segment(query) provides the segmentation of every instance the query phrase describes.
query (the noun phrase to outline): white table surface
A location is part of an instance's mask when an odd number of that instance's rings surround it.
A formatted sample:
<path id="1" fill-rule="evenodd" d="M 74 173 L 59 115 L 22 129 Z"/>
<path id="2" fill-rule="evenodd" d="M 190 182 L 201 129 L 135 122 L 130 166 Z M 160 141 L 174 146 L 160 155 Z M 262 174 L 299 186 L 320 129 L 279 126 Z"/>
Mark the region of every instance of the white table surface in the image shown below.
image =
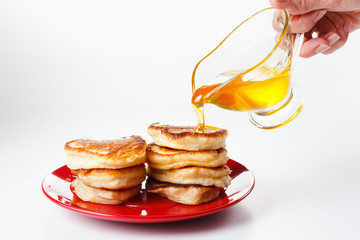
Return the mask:
<path id="1" fill-rule="evenodd" d="M 191 91 L 190 80 L 193 68 L 197 61 L 245 17 L 254 11 L 268 6 L 267 1 L 158 1 L 0 1 L 0 157 L 2 165 L 1 174 L 0 222 L 2 239 L 170 239 L 303 239 L 360 239 L 360 211 L 360 126 L 360 83 L 359 74 L 360 32 L 353 33 L 344 48 L 331 55 L 299 60 L 293 74 L 293 80 L 303 87 L 305 106 L 299 117 L 288 125 L 277 130 L 265 131 L 253 127 L 248 120 L 247 114 L 227 111 L 207 105 L 206 116 L 209 124 L 227 128 L 230 133 L 227 142 L 229 156 L 245 165 L 254 173 L 256 180 L 255 189 L 246 199 L 231 208 L 210 216 L 181 222 L 160 224 L 134 224 L 109 222 L 86 217 L 55 205 L 43 195 L 40 185 L 46 175 L 66 163 L 63 147 L 66 141 L 78 138 L 110 139 L 139 133 L 150 142 L 146 129 L 149 123 L 183 121 L 195 124 L 196 118 L 190 104 Z"/>

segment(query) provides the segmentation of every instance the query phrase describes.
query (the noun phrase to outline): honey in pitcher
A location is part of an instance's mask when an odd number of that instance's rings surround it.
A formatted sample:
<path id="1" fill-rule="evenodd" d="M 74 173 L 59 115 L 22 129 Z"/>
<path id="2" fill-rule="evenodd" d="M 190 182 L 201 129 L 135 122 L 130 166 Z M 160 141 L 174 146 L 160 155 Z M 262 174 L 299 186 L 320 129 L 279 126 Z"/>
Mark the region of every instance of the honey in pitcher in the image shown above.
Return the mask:
<path id="1" fill-rule="evenodd" d="M 192 104 L 196 112 L 198 119 L 198 126 L 196 130 L 198 132 L 203 132 L 205 127 L 204 114 L 204 104 L 209 103 L 214 104 L 222 108 L 239 111 L 252 111 L 262 109 L 266 109 L 279 103 L 287 96 L 290 85 L 290 67 L 288 67 L 279 73 L 274 69 L 257 69 L 262 72 L 259 76 L 266 79 L 257 79 L 243 80 L 247 77 L 246 74 L 240 74 L 235 72 L 222 74 L 223 75 L 228 75 L 230 80 L 224 83 L 218 83 L 210 85 L 204 85 L 199 88 L 193 93 L 192 100 Z M 269 75 L 269 79 L 265 77 Z"/>

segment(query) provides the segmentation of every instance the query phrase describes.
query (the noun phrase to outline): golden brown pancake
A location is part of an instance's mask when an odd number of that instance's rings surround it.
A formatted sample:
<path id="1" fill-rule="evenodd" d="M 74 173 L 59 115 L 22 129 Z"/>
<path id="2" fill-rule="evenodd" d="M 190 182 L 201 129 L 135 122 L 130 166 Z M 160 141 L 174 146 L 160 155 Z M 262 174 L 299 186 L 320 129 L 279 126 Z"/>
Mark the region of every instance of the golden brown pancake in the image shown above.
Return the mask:
<path id="1" fill-rule="evenodd" d="M 205 186 L 215 186 L 220 188 L 227 187 L 231 182 L 231 177 L 228 175 L 232 172 L 229 167 L 225 165 L 225 166 L 215 168 L 195 167 L 187 167 L 178 169 L 166 170 L 162 170 L 153 168 L 148 165 L 147 171 L 147 175 L 159 181 L 172 183 L 177 184 L 193 184 Z"/>
<path id="2" fill-rule="evenodd" d="M 220 148 L 225 147 L 225 140 L 228 134 L 227 130 L 218 128 L 206 127 L 204 133 L 198 133 L 194 131 L 196 127 L 192 126 L 184 126 L 162 125 L 158 123 L 153 123 L 148 128 L 148 133 L 152 138 L 155 144 L 165 147 L 182 150 L 188 150 L 192 151 L 197 150 L 215 150 Z"/>
<path id="3" fill-rule="evenodd" d="M 139 165 L 127 168 L 117 169 L 86 169 L 72 170 L 73 174 L 77 175 L 78 179 L 82 180 L 86 185 L 95 188 L 115 190 L 130 188 L 140 184 L 144 181 L 146 177 L 145 164 L 141 164 Z"/>
<path id="4" fill-rule="evenodd" d="M 175 169 L 189 166 L 210 167 L 219 167 L 225 165 L 228 159 L 227 152 L 226 148 L 222 148 L 215 150 L 209 150 L 189 151 L 173 149 L 159 146 L 153 143 L 150 143 L 147 148 L 147 163 L 152 167 L 158 169 L 164 170 Z"/>
<path id="5" fill-rule="evenodd" d="M 85 139 L 74 140 L 66 143 L 64 148 L 67 155 L 67 166 L 71 169 L 84 169 L 103 168 L 114 169 L 130 167 L 144 163 L 146 160 L 146 141 L 139 136 L 131 136 L 113 140 L 83 140 Z"/>
<path id="6" fill-rule="evenodd" d="M 156 193 L 173 201 L 179 203 L 189 205 L 197 205 L 205 203 L 216 199 L 219 195 L 221 188 L 215 187 L 210 187 L 195 185 L 182 185 L 160 182 L 150 178 L 148 178 L 146 185 L 147 192 Z"/>
<path id="7" fill-rule="evenodd" d="M 106 204 L 112 205 L 121 204 L 127 201 L 139 193 L 141 189 L 141 185 L 138 185 L 134 187 L 128 189 L 120 190 L 112 190 L 93 188 L 88 186 L 81 181 L 82 180 L 77 179 L 75 183 L 75 192 L 76 194 L 81 200 L 95 203 Z"/>

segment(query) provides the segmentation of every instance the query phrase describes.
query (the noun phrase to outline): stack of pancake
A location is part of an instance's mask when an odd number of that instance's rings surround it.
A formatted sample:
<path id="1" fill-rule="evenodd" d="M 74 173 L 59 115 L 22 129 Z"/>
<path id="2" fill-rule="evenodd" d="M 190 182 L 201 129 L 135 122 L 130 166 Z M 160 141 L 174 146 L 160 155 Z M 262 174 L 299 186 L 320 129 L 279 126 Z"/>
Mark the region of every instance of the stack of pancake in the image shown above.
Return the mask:
<path id="1" fill-rule="evenodd" d="M 195 132 L 195 127 L 164 125 L 157 124 L 151 124 L 148 128 L 148 133 L 153 139 L 154 143 L 149 144 L 147 148 L 148 165 L 147 172 L 148 178 L 146 187 L 148 192 L 157 193 L 170 199 L 176 202 L 188 205 L 197 205 L 211 201 L 218 197 L 221 189 L 228 186 L 231 182 L 230 175 L 231 171 L 226 164 L 228 159 L 227 152 L 225 148 L 225 140 L 227 136 L 227 130 L 223 129 L 206 127 L 204 133 L 199 133 Z"/>
<path id="2" fill-rule="evenodd" d="M 105 140 L 101 141 L 95 140 L 74 140 L 66 143 L 64 148 L 67 155 L 67 165 L 77 177 L 75 184 L 75 193 L 81 200 L 91 202 L 105 204 L 120 204 L 125 202 L 140 192 L 141 188 L 141 184 L 146 178 L 145 164 L 146 158 L 146 141 L 139 136 L 130 136 L 115 140 Z"/>

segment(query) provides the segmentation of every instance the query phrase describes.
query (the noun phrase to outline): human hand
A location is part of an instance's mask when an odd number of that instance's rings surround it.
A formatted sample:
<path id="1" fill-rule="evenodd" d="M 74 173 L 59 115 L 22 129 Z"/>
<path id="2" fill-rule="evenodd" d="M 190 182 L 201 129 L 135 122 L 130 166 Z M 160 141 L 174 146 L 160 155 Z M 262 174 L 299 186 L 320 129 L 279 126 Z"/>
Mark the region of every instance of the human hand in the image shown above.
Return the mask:
<path id="1" fill-rule="evenodd" d="M 270 0 L 270 4 L 274 7 L 280 9 L 286 9 L 291 16 L 292 29 L 294 33 L 305 33 L 304 42 L 299 56 L 306 57 L 310 57 L 318 53 L 329 54 L 335 51 L 344 45 L 348 38 L 349 33 L 359 28 L 360 28 L 360 0 Z"/>

